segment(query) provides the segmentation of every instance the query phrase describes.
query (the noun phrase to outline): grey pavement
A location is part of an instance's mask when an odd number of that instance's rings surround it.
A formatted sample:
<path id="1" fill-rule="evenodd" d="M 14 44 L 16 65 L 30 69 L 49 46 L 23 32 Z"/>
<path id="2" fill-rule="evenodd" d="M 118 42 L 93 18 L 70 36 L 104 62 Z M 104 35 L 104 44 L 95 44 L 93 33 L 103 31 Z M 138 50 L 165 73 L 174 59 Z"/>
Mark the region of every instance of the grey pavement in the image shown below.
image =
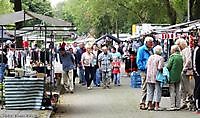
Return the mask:
<path id="1" fill-rule="evenodd" d="M 51 114 L 52 111 L 48 110 L 6 110 L 4 109 L 0 111 L 0 118 L 49 118 Z"/>
<path id="2" fill-rule="evenodd" d="M 76 85 L 75 93 L 73 94 L 67 93 L 61 96 L 60 100 L 60 104 L 58 105 L 58 109 L 56 113 L 52 115 L 52 118 L 200 118 L 200 115 L 198 115 L 192 112 L 186 111 L 141 111 L 138 106 L 140 98 L 140 89 L 131 88 L 129 84 L 130 84 L 130 78 L 126 77 L 121 77 L 122 82 L 122 86 L 118 87 L 114 87 L 113 85 L 111 89 L 104 89 L 95 87 L 91 90 L 87 90 L 86 87 L 84 87 L 80 85 Z M 165 108 L 169 107 L 169 98 L 162 98 L 161 107 Z"/>

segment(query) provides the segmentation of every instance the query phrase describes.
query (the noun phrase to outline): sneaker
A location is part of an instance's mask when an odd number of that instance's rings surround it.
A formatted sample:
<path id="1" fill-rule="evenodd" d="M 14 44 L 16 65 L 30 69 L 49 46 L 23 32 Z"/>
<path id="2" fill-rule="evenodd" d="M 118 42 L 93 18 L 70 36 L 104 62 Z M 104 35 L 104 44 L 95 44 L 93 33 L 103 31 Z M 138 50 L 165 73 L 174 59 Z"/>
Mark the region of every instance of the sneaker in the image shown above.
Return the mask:
<path id="1" fill-rule="evenodd" d="M 109 89 L 111 89 L 111 87 L 109 86 L 106 87 Z"/>
<path id="2" fill-rule="evenodd" d="M 166 109 L 159 107 L 155 107 L 154 110 L 157 111 L 164 111 Z"/>
<path id="3" fill-rule="evenodd" d="M 103 86 L 103 89 L 106 89 L 106 86 Z"/>
<path id="4" fill-rule="evenodd" d="M 71 91 L 69 92 L 72 94 L 75 92 Z"/>
<path id="5" fill-rule="evenodd" d="M 91 90 L 93 88 L 91 87 L 87 87 L 88 90 Z"/>
<path id="6" fill-rule="evenodd" d="M 176 108 L 174 107 L 170 107 L 172 108 L 168 108 L 167 111 L 176 111 Z"/>
<path id="7" fill-rule="evenodd" d="M 148 106 L 147 108 L 145 103 L 140 103 L 140 109 L 143 110 L 147 110 L 148 108 Z"/>
<path id="8" fill-rule="evenodd" d="M 176 107 L 175 110 L 178 111 L 181 109 L 178 107 Z"/>
<path id="9" fill-rule="evenodd" d="M 187 105 L 185 103 L 184 105 L 179 108 L 182 109 L 186 109 L 187 107 Z"/>
<path id="10" fill-rule="evenodd" d="M 85 86 L 86 84 L 87 83 L 82 83 L 82 86 Z"/>

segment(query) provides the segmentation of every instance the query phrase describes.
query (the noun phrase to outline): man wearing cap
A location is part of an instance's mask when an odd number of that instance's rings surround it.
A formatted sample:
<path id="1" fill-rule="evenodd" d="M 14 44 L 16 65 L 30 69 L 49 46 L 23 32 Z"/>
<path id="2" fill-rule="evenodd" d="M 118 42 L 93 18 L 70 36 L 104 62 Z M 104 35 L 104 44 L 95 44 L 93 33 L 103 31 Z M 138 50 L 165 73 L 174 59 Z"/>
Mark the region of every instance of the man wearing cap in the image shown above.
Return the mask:
<path id="1" fill-rule="evenodd" d="M 102 73 L 102 77 L 103 89 L 110 88 L 111 73 L 112 67 L 112 63 L 111 65 L 112 61 L 112 56 L 109 52 L 108 54 L 108 50 L 107 46 L 103 46 L 102 49 L 103 52 L 99 54 L 98 61 L 99 68 Z"/>
<path id="2" fill-rule="evenodd" d="M 144 45 L 140 47 L 139 48 L 137 54 L 136 61 L 138 68 L 138 69 L 140 72 L 141 77 L 142 81 L 142 97 L 140 103 L 140 109 L 145 110 L 147 108 L 145 103 L 146 101 L 147 90 L 146 75 L 147 67 L 146 65 L 149 58 L 152 53 L 153 42 L 153 38 L 151 37 L 146 37 L 144 43 Z"/>

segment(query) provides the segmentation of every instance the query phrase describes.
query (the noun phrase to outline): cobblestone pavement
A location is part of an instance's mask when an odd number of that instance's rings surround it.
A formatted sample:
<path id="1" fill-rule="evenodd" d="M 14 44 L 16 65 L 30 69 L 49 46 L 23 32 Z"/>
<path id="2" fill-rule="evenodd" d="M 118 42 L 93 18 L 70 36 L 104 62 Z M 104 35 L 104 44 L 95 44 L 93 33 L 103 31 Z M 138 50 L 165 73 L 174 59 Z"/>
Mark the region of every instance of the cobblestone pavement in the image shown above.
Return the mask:
<path id="1" fill-rule="evenodd" d="M 114 87 L 113 85 L 111 89 L 105 89 L 93 87 L 93 89 L 91 90 L 87 90 L 86 87 L 80 86 L 81 85 L 76 85 L 76 89 L 74 94 L 66 93 L 60 97 L 60 104 L 58 105 L 58 109 L 56 113 L 52 115 L 52 118 L 162 118 L 200 118 L 200 115 L 198 115 L 192 112 L 186 111 L 143 111 L 139 110 L 138 105 L 140 98 L 140 89 L 131 88 L 129 84 L 131 80 L 127 77 L 121 77 L 122 82 L 122 86 L 118 87 Z M 169 98 L 162 98 L 161 107 L 165 108 L 169 107 Z"/>

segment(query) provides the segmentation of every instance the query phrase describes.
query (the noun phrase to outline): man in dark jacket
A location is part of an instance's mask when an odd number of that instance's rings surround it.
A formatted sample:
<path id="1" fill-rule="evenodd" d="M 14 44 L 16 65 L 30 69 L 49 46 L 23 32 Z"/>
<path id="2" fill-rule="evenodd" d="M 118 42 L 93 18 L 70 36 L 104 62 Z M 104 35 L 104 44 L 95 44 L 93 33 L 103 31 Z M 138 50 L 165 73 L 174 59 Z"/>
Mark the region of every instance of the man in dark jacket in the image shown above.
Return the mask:
<path id="1" fill-rule="evenodd" d="M 83 65 L 82 67 L 81 60 L 82 54 L 86 51 L 84 45 L 84 43 L 81 43 L 78 50 L 77 51 L 76 55 L 77 59 L 77 64 L 79 71 L 79 77 L 80 79 L 79 83 L 83 85 L 86 85 L 86 82 L 84 72 Z"/>
<path id="2" fill-rule="evenodd" d="M 75 61 L 71 53 L 72 52 L 65 51 L 64 47 L 63 49 L 62 47 L 60 50 L 60 56 L 62 63 L 63 73 L 63 77 L 64 87 L 68 93 L 68 91 L 71 93 L 73 93 L 74 88 L 73 77 L 73 70 L 75 67 Z"/>
<path id="3" fill-rule="evenodd" d="M 6 66 L 8 60 L 6 56 L 6 53 L 2 51 L 0 51 L 0 83 L 2 83 L 3 82 L 4 74 Z"/>
<path id="4" fill-rule="evenodd" d="M 198 44 L 195 49 L 194 52 L 193 61 L 194 67 L 195 77 L 194 75 L 195 80 L 195 84 L 194 95 L 195 101 L 197 101 L 196 108 L 197 106 L 197 113 L 200 114 L 200 60 L 199 62 L 200 56 L 200 41 L 199 39 Z"/>

